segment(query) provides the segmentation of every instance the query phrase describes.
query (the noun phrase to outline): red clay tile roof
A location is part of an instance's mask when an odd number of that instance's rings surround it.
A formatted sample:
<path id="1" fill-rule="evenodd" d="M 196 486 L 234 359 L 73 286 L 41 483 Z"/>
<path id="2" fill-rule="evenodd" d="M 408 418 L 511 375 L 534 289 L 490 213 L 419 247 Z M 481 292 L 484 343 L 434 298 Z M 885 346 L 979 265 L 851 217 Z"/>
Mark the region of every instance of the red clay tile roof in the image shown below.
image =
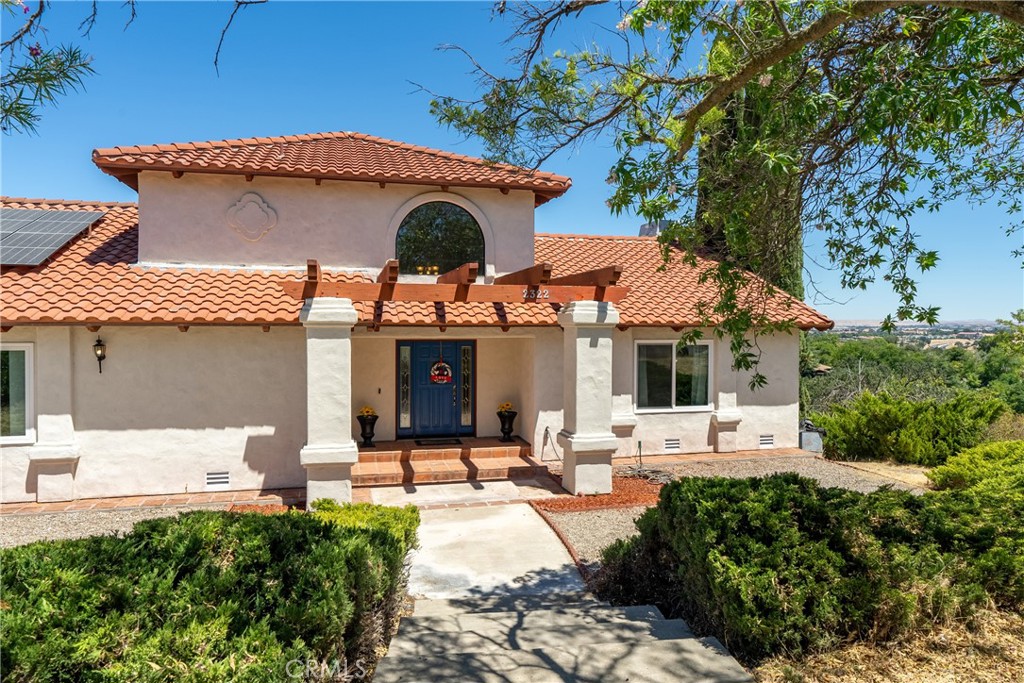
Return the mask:
<path id="1" fill-rule="evenodd" d="M 35 268 L 22 267 L 4 268 L 0 274 L 0 320 L 4 325 L 48 323 L 85 324 L 297 324 L 301 302 L 284 294 L 282 284 L 303 279 L 304 271 L 152 267 L 136 265 L 138 249 L 138 215 L 136 205 L 77 201 L 3 198 L 4 207 L 107 211 L 92 229 L 55 254 L 51 261 Z M 696 307 L 701 292 L 707 293 L 708 287 L 697 282 L 698 270 L 676 261 L 663 272 L 656 271 L 661 264 L 659 246 L 654 238 L 536 235 L 536 260 L 553 262 L 556 277 L 616 263 L 625 267 L 619 283 L 631 288 L 629 295 L 619 304 L 620 324 L 638 326 L 683 326 L 699 324 Z M 362 321 L 384 325 L 513 326 L 556 326 L 557 304 L 426 303 L 384 302 L 377 313 L 373 302 L 356 302 Z M 793 319 L 800 328 L 830 329 L 832 322 L 803 303 L 779 295 L 767 307 L 775 320 Z M 366 275 L 325 271 L 326 281 L 349 282 L 370 281 Z"/>
<path id="2" fill-rule="evenodd" d="M 553 277 L 594 269 L 609 265 L 620 265 L 624 268 L 618 284 L 629 287 L 631 292 L 617 306 L 622 324 L 638 326 L 691 326 L 699 324 L 698 304 L 703 301 L 707 307 L 712 304 L 716 292 L 714 284 L 699 282 L 701 273 L 716 266 L 715 262 L 699 257 L 695 268 L 674 257 L 667 265 L 663 260 L 660 245 L 655 237 L 600 236 L 537 234 L 535 238 L 535 261 L 550 261 L 554 266 Z M 804 303 L 780 291 L 764 302 L 764 311 L 772 322 L 792 320 L 802 329 L 830 330 L 835 323 Z"/>
<path id="3" fill-rule="evenodd" d="M 538 204 L 563 194 L 572 185 L 569 178 L 551 173 L 492 163 L 476 158 L 353 132 L 324 133 L 216 141 L 117 147 L 93 150 L 93 160 L 101 169 L 137 189 L 137 173 L 142 170 L 152 170 L 281 176 L 325 179 L 534 190 Z"/>

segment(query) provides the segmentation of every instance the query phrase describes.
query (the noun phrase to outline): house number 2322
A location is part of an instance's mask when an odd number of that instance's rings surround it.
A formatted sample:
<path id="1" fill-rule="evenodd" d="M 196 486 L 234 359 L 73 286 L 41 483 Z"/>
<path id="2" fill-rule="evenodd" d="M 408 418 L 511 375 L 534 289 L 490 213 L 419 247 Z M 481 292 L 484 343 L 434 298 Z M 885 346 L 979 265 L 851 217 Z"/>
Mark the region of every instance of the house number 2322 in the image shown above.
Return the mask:
<path id="1" fill-rule="evenodd" d="M 549 289 L 527 288 L 523 290 L 523 299 L 549 299 Z"/>

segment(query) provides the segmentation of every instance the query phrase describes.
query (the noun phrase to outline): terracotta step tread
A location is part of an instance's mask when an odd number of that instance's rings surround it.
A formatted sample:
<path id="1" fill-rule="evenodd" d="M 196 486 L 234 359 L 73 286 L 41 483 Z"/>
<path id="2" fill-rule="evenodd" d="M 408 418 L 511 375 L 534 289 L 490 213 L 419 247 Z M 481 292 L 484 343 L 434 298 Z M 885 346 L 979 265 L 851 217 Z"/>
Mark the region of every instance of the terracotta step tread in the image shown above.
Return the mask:
<path id="1" fill-rule="evenodd" d="M 459 459 L 427 460 L 407 462 L 359 462 L 353 465 L 352 474 L 401 472 L 414 471 L 451 471 L 464 472 L 470 469 L 492 469 L 505 467 L 532 466 L 546 467 L 542 463 L 529 456 L 519 456 L 517 457 L 498 457 Z"/>
<path id="2" fill-rule="evenodd" d="M 528 456 L 532 454 L 530 446 L 526 445 L 510 444 L 506 446 L 482 447 L 438 447 L 434 449 L 396 450 L 382 449 L 378 450 L 364 449 L 360 450 L 359 457 L 359 462 L 394 462 L 477 459 L 488 458 L 503 458 Z"/>
<path id="3" fill-rule="evenodd" d="M 361 486 L 415 483 L 528 478 L 547 471 L 547 466 L 529 456 L 503 457 L 394 462 L 360 462 L 353 465 L 352 474 L 353 485 Z"/>

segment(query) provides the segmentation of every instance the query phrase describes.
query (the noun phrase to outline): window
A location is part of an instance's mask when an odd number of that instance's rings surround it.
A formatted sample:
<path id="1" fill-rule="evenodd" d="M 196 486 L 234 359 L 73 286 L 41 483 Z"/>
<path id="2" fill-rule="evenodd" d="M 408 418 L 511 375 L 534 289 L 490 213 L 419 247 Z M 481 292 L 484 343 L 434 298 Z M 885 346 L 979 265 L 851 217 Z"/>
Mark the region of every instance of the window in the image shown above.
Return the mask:
<path id="1" fill-rule="evenodd" d="M 465 345 L 460 348 L 461 358 L 460 364 L 461 400 L 460 425 L 464 427 L 473 427 L 473 368 L 472 364 L 473 358 L 473 347 L 470 345 Z"/>
<path id="2" fill-rule="evenodd" d="M 457 205 L 448 202 L 438 201 L 423 204 L 415 208 L 404 218 L 397 232 L 396 241 L 396 254 L 401 274 L 435 275 L 447 272 L 467 263 L 478 263 L 481 274 L 485 272 L 485 255 L 483 233 L 478 223 L 469 212 Z"/>
<path id="3" fill-rule="evenodd" d="M 411 416 L 411 346 L 399 346 L 399 428 L 402 429 L 411 429 L 412 425 Z"/>
<path id="4" fill-rule="evenodd" d="M 35 442 L 32 385 L 33 372 L 32 365 L 32 344 L 11 344 L 0 347 L 0 443 L 11 444 L 23 444 Z"/>
<path id="5" fill-rule="evenodd" d="M 711 347 L 709 341 L 690 345 L 669 341 L 665 342 L 636 342 L 636 381 L 635 394 L 636 408 L 641 411 L 674 410 L 707 410 L 711 408 L 710 387 Z"/>

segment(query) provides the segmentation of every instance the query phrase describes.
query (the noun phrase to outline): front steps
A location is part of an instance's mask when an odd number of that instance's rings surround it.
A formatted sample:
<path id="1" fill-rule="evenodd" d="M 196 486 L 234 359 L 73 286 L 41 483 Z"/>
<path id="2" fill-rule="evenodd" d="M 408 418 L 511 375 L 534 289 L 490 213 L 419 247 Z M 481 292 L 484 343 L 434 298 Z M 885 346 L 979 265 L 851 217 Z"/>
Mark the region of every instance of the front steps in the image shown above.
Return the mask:
<path id="1" fill-rule="evenodd" d="M 503 443 L 495 439 L 466 439 L 460 445 L 417 445 L 412 441 L 382 442 L 374 449 L 360 448 L 359 460 L 352 468 L 352 484 L 359 487 L 410 484 L 441 483 L 532 478 L 547 472 L 547 466 L 532 457 L 530 444 L 518 438 L 510 443 Z"/>
<path id="2" fill-rule="evenodd" d="M 375 683 L 450 681 L 486 683 L 590 683 L 624 681 L 635 683 L 745 683 L 753 680 L 714 638 L 696 638 L 682 619 L 666 620 L 655 606 L 614 607 L 584 595 L 568 594 L 557 600 L 555 596 L 501 599 L 417 600 L 414 616 L 403 619 L 386 657 L 380 663 L 374 678 Z"/>

